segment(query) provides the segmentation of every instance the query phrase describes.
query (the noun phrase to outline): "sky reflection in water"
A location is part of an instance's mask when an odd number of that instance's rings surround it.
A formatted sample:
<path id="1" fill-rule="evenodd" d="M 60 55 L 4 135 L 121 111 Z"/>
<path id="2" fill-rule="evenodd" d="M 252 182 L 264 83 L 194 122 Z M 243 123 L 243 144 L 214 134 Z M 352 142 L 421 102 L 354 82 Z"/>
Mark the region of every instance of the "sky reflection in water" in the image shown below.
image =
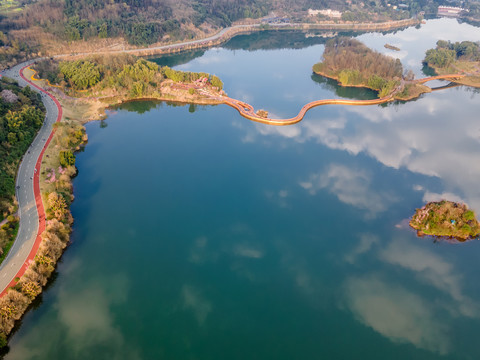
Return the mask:
<path id="1" fill-rule="evenodd" d="M 120 109 L 109 117 L 106 129 L 95 123 L 87 125 L 90 141 L 84 153 L 78 155 L 79 176 L 75 181 L 75 241 L 64 256 L 55 285 L 43 295 L 43 304 L 25 317 L 24 324 L 13 337 L 7 359 L 103 358 L 122 359 L 172 358 L 225 359 L 303 359 L 307 358 L 350 359 L 476 359 L 480 354 L 475 331 L 480 325 L 477 240 L 457 245 L 417 238 L 405 221 L 423 202 L 442 197 L 462 200 L 480 212 L 480 191 L 476 183 L 480 176 L 480 126 L 477 121 L 478 93 L 462 87 L 431 93 L 413 102 L 367 107 L 322 107 L 313 109 L 299 125 L 277 128 L 247 121 L 227 106 L 197 107 L 192 115 L 186 107 L 142 106 L 142 115 Z M 214 72 L 224 80 L 228 93 L 281 116 L 293 116 L 303 104 L 314 99 L 336 97 L 331 85 L 312 81 L 310 67 L 321 56 L 322 44 L 299 50 L 237 51 L 214 49 L 178 68 Z M 366 34 L 359 37 L 382 52 L 385 41 L 402 48 L 402 56 L 418 73 L 421 56 L 439 37 L 454 40 L 480 36 L 479 29 L 445 20 L 434 20 L 418 29 L 409 29 L 390 35 Z M 437 35 L 446 28 L 451 36 Z"/>

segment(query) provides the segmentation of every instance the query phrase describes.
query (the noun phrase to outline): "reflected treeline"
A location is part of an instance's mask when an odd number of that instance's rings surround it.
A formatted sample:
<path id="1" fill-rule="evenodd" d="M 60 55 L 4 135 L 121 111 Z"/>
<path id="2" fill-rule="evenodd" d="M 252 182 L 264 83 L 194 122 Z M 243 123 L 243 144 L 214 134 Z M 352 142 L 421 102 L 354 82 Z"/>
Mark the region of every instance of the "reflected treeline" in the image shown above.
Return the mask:
<path id="1" fill-rule="evenodd" d="M 177 102 L 156 100 L 143 100 L 135 100 L 129 101 L 116 105 L 110 107 L 109 109 L 113 111 L 122 110 L 130 112 L 134 112 L 139 114 L 143 114 L 153 109 L 161 108 L 165 106 L 172 107 L 181 107 L 188 106 L 188 110 L 191 114 L 203 108 L 207 105 L 203 105 L 194 104 Z M 109 125 L 105 122 L 103 126 L 101 122 L 100 127 L 106 127 Z M 209 106 L 215 106 L 213 105 L 208 105 Z"/>
<path id="2" fill-rule="evenodd" d="M 332 30 L 311 30 L 307 31 L 291 30 L 268 30 L 247 34 L 237 35 L 224 44 L 222 47 L 231 50 L 245 50 L 249 51 L 262 50 L 289 49 L 300 49 L 319 44 L 323 44 L 329 39 L 337 36 L 356 37 L 368 32 L 362 31 L 348 31 L 336 32 Z M 202 56 L 209 49 L 194 50 L 160 56 L 155 56 L 147 57 L 147 59 L 162 66 L 174 67 L 188 63 L 193 60 Z M 404 28 L 378 32 L 384 35 L 387 34 L 394 34 Z"/>
<path id="3" fill-rule="evenodd" d="M 328 38 L 331 38 L 337 34 L 329 31 L 311 31 L 307 32 L 297 31 L 271 30 L 236 36 L 223 45 L 224 48 L 232 50 L 246 50 L 250 51 L 261 50 L 286 49 L 299 49 L 319 44 L 324 44 Z"/>
<path id="4" fill-rule="evenodd" d="M 110 107 L 111 110 L 125 110 L 129 112 L 135 112 L 141 114 L 148 112 L 151 110 L 162 106 L 162 101 L 150 100 L 141 100 L 137 101 L 133 100 L 134 101 L 129 101 Z"/>
<path id="5" fill-rule="evenodd" d="M 436 70 L 426 64 L 423 64 L 422 71 L 425 76 L 429 76 L 428 77 L 437 75 Z"/>
<path id="6" fill-rule="evenodd" d="M 354 37 L 364 34 L 365 32 L 356 31 L 358 32 L 348 31 L 336 32 L 332 30 L 311 30 L 307 31 L 289 30 L 270 30 L 236 36 L 223 45 L 223 48 L 234 50 L 245 50 L 249 51 L 262 50 L 287 49 L 300 49 L 319 44 L 323 44 L 329 39 L 337 36 Z M 381 32 L 382 34 L 395 33 L 400 29 Z"/>
<path id="7" fill-rule="evenodd" d="M 206 50 L 194 50 L 192 51 L 187 51 L 179 53 L 174 54 L 170 54 L 159 57 L 157 56 L 147 57 L 148 60 L 156 63 L 161 66 L 165 66 L 172 67 L 188 63 L 196 58 L 203 56 Z"/>
<path id="8" fill-rule="evenodd" d="M 369 100 L 378 98 L 378 93 L 375 91 L 367 88 L 359 87 L 348 87 L 340 86 L 337 81 L 329 78 L 324 77 L 314 73 L 312 73 L 311 78 L 314 82 L 318 83 L 324 89 L 334 92 L 338 96 L 343 98 L 359 100 Z"/>

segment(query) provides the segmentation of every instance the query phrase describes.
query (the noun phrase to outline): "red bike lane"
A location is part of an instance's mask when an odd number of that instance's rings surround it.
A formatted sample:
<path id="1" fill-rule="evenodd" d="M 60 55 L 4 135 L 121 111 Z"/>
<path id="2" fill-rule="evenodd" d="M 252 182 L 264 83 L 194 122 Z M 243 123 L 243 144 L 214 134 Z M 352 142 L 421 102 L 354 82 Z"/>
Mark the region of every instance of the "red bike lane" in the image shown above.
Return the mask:
<path id="1" fill-rule="evenodd" d="M 0 293 L 0 297 L 7 293 L 8 289 L 17 283 L 16 279 L 21 277 L 26 271 L 30 265 L 34 260 L 42 240 L 41 235 L 45 231 L 46 223 L 46 217 L 41 195 L 40 191 L 39 178 L 41 165 L 45 151 L 54 135 L 56 129 L 52 129 L 51 133 L 46 141 L 38 158 L 35 167 L 36 170 L 33 177 L 33 185 L 34 195 L 38 213 L 39 223 L 38 229 L 33 247 L 30 251 L 28 256 L 15 276 L 5 289 Z M 22 68 L 21 68 L 19 73 L 23 80 L 47 95 L 53 100 L 58 110 L 58 115 L 55 122 L 60 122 L 62 117 L 62 107 L 55 97 L 40 87 L 25 78 L 23 71 L 28 65 Z"/>

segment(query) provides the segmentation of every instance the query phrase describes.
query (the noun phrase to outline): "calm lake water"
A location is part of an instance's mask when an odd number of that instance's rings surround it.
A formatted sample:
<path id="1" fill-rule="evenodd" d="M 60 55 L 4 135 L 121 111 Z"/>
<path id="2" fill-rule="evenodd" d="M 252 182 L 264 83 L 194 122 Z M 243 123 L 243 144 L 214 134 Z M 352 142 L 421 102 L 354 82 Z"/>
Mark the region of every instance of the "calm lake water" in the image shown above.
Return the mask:
<path id="1" fill-rule="evenodd" d="M 366 107 L 325 106 L 313 109 L 298 126 L 275 127 L 249 122 L 228 106 L 179 106 L 149 102 L 130 103 L 109 112 L 107 121 L 88 123 L 89 145 L 76 157 L 79 174 L 74 183 L 76 199 L 72 207 L 75 222 L 72 243 L 61 260 L 55 279 L 12 337 L 6 359 L 221 359 L 479 359 L 480 345 L 477 339 L 480 326 L 480 243 L 476 240 L 458 244 L 418 237 L 408 226 L 408 218 L 427 201 L 440 198 L 461 200 L 480 212 L 480 153 L 479 92 L 462 86 L 428 94 L 413 102 Z M 156 60 L 184 70 L 213 72 L 223 79 L 228 94 L 269 111 L 275 117 L 293 117 L 304 103 L 320 98 L 372 98 L 373 92 L 338 88 L 334 83 L 312 75 L 311 66 L 321 58 L 323 38 L 302 39 L 299 34 L 273 33 L 237 37 L 221 48 Z M 480 40 L 480 29 L 452 20 L 430 20 L 424 25 L 388 34 L 364 34 L 357 37 L 379 51 L 397 56 L 420 77 L 424 52 L 439 40 Z M 385 42 L 402 48 L 398 53 L 383 48 Z"/>

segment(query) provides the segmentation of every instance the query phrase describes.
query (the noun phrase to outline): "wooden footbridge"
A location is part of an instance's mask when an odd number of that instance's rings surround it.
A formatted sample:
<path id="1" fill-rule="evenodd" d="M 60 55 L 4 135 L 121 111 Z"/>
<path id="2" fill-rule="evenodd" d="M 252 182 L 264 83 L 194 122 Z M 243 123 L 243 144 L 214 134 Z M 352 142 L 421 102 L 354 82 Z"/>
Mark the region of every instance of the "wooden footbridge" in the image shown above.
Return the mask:
<path id="1" fill-rule="evenodd" d="M 414 80 L 410 83 L 422 84 L 434 80 L 456 80 L 462 78 L 466 76 L 465 74 L 448 74 L 444 75 L 440 75 L 428 77 L 416 80 Z"/>
<path id="2" fill-rule="evenodd" d="M 267 117 L 263 117 L 256 114 L 252 105 L 230 97 L 212 93 L 205 89 L 200 89 L 200 93 L 212 99 L 228 105 L 236 109 L 243 117 L 253 121 L 265 124 L 279 126 L 283 126 L 295 124 L 301 121 L 309 110 L 315 107 L 326 105 L 345 105 L 358 106 L 375 105 L 390 102 L 395 100 L 395 94 L 403 89 L 403 87 L 399 87 L 390 95 L 378 99 L 366 100 L 331 99 L 318 100 L 310 102 L 304 105 L 296 116 L 288 119 L 272 119 Z M 447 74 L 428 77 L 416 80 L 405 82 L 405 84 L 422 84 L 434 80 L 453 80 L 465 77 L 467 75 L 461 74 Z M 452 87 L 452 83 L 447 87 Z"/>

